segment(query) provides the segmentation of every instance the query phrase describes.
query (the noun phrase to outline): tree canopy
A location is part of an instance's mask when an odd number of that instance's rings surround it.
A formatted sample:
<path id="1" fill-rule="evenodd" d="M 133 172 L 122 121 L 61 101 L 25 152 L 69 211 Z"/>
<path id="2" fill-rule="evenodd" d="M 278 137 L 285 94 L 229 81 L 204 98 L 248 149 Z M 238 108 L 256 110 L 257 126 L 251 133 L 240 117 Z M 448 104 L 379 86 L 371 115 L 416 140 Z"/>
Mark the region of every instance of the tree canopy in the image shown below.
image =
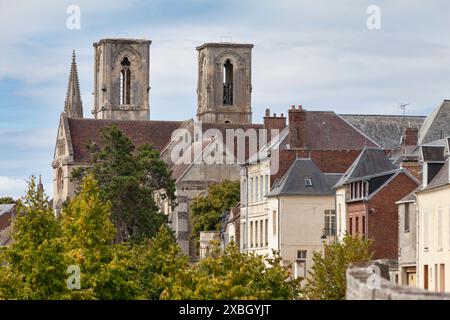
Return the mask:
<path id="1" fill-rule="evenodd" d="M 324 248 L 323 252 L 315 252 L 313 255 L 313 264 L 310 276 L 306 281 L 306 285 L 302 289 L 303 298 L 317 300 L 338 300 L 345 299 L 346 285 L 346 271 L 351 263 L 366 262 L 370 260 L 372 256 L 370 249 L 371 241 L 357 236 L 352 236 L 347 234 L 344 238 L 342 242 L 328 244 L 324 244 Z"/>
<path id="2" fill-rule="evenodd" d="M 14 204 L 17 202 L 11 197 L 0 197 L 0 204 Z"/>
<path id="3" fill-rule="evenodd" d="M 16 210 L 18 214 L 13 225 L 13 243 L 0 254 L 0 298 L 13 299 L 55 299 L 60 298 L 62 294 L 67 293 L 65 280 L 66 276 L 66 266 L 64 256 L 64 247 L 60 240 L 61 234 L 61 229 L 54 215 L 47 198 L 37 190 L 35 176 L 29 180 L 27 194 L 18 201 Z"/>
<path id="4" fill-rule="evenodd" d="M 198 238 L 201 231 L 216 231 L 220 230 L 220 215 L 226 210 L 237 205 L 240 199 L 240 188 L 239 181 L 234 181 L 224 180 L 226 181 L 208 186 L 207 195 L 201 195 L 193 199 L 190 207 L 192 212 L 192 222 L 193 226 L 192 231 L 192 238 Z"/>
<path id="5" fill-rule="evenodd" d="M 223 299 L 227 300 L 236 299 L 254 300 L 259 299 L 296 299 L 299 292 L 299 281 L 290 279 L 290 268 L 282 265 L 279 257 L 265 261 L 263 256 L 252 254 L 241 253 L 235 243 L 231 243 L 223 252 L 217 245 L 211 256 L 200 261 L 198 265 L 180 271 L 176 276 L 175 280 L 171 286 L 166 287 L 161 296 L 162 299 L 195 299 L 208 300 Z"/>
<path id="6" fill-rule="evenodd" d="M 99 186 L 101 198 L 111 204 L 111 218 L 117 230 L 115 241 L 120 242 L 127 240 L 140 240 L 146 237 L 153 237 L 165 221 L 165 216 L 160 211 L 154 198 L 157 192 L 163 201 L 168 201 L 172 206 L 175 202 L 175 184 L 171 176 L 171 172 L 165 163 L 160 157 L 159 151 L 147 143 L 136 148 L 128 137 L 121 130 L 114 126 L 108 126 L 101 129 L 99 144 L 91 143 L 87 146 L 90 154 L 90 167 L 74 170 L 72 177 L 79 183 L 85 174 L 92 174 Z"/>

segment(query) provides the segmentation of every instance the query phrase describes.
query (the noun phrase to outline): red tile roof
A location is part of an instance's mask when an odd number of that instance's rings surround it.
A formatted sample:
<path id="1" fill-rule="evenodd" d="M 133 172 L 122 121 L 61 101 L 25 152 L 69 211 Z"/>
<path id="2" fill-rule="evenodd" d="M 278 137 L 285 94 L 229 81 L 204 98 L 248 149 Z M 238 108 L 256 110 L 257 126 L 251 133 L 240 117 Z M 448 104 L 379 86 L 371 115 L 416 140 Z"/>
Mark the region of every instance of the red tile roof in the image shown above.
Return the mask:
<path id="1" fill-rule="evenodd" d="M 147 143 L 151 144 L 160 151 L 169 143 L 172 133 L 182 125 L 183 121 L 132 121 L 110 120 L 82 119 L 75 119 L 69 118 L 68 120 L 73 149 L 74 162 L 84 162 L 89 161 L 89 153 L 86 148 L 86 144 L 90 141 L 99 141 L 99 133 L 101 128 L 111 125 L 115 125 L 129 137 L 135 146 L 138 146 Z"/>
<path id="2" fill-rule="evenodd" d="M 364 148 L 364 146 L 378 146 L 366 136 L 335 113 L 330 111 L 306 111 L 306 145 L 309 149 L 318 150 L 360 150 Z"/>

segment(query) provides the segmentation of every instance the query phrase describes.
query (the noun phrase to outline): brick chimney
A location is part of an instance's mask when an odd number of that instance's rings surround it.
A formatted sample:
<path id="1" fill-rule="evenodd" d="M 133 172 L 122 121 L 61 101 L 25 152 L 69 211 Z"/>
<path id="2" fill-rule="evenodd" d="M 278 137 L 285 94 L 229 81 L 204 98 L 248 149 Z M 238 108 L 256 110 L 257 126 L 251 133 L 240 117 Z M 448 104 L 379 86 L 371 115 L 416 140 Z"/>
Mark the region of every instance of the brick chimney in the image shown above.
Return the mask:
<path id="1" fill-rule="evenodd" d="M 418 142 L 418 134 L 419 132 L 418 128 L 406 128 L 405 130 L 404 137 L 405 145 L 408 146 L 417 146 Z"/>
<path id="2" fill-rule="evenodd" d="M 286 126 L 286 118 L 283 114 L 282 112 L 280 116 L 277 116 L 275 112 L 272 117 L 271 115 L 270 117 L 270 109 L 266 109 L 264 119 L 264 129 L 268 129 L 269 138 L 270 140 L 271 134 L 271 130 L 273 129 L 277 129 L 280 133 Z"/>
<path id="3" fill-rule="evenodd" d="M 306 148 L 306 112 L 301 105 L 296 108 L 293 104 L 288 112 L 289 126 L 289 144 L 291 149 Z"/>

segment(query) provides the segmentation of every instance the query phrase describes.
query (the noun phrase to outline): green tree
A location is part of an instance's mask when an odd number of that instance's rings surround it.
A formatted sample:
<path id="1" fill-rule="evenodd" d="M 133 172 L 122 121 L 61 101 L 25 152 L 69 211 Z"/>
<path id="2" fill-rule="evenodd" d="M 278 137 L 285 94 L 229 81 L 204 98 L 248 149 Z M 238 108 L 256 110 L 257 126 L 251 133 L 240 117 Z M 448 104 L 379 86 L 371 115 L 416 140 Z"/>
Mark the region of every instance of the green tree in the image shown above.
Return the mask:
<path id="1" fill-rule="evenodd" d="M 324 245 L 323 253 L 317 251 L 313 255 L 313 264 L 310 276 L 307 280 L 306 284 L 302 290 L 302 294 L 306 299 L 321 300 L 339 300 L 345 298 L 346 286 L 346 271 L 351 263 L 366 262 L 370 260 L 372 256 L 370 249 L 371 241 L 357 236 L 355 237 L 347 234 L 341 242 Z"/>
<path id="2" fill-rule="evenodd" d="M 164 287 L 170 283 L 169 278 L 181 268 L 187 267 L 187 261 L 177 244 L 173 234 L 164 223 L 155 237 L 150 241 L 145 241 L 141 244 L 137 243 L 130 243 L 112 244 L 115 232 L 114 226 L 110 220 L 111 210 L 111 204 L 102 200 L 100 189 L 92 175 L 87 175 L 82 180 L 79 194 L 72 199 L 62 213 L 62 225 L 63 237 L 67 252 L 68 260 L 80 267 L 82 274 L 82 292 L 74 292 L 73 296 L 77 298 L 116 299 L 158 299 Z"/>
<path id="3" fill-rule="evenodd" d="M 0 197 L 0 204 L 14 204 L 17 202 L 11 197 Z"/>
<path id="4" fill-rule="evenodd" d="M 115 234 L 115 230 L 114 226 L 110 220 L 111 210 L 111 204 L 102 200 L 99 188 L 95 180 L 92 175 L 87 175 L 82 179 L 79 192 L 63 209 L 61 216 L 62 241 L 65 247 L 65 253 L 69 264 L 78 265 L 82 273 L 82 282 L 81 280 L 82 291 L 77 293 L 77 297 L 81 296 L 100 295 L 97 288 L 99 282 L 98 277 L 105 267 L 112 259 L 112 250 L 108 245 L 112 243 Z"/>
<path id="5" fill-rule="evenodd" d="M 291 268 L 282 266 L 279 256 L 265 261 L 263 256 L 241 253 L 236 245 L 232 243 L 223 251 L 216 247 L 211 256 L 201 261 L 198 265 L 191 268 L 180 270 L 171 286 L 166 287 L 161 296 L 162 299 L 259 299 L 296 299 L 299 292 L 299 281 L 289 279 Z"/>
<path id="6" fill-rule="evenodd" d="M 166 225 L 162 225 L 157 235 L 144 247 L 144 251 L 142 255 L 141 283 L 144 290 L 143 294 L 145 299 L 159 299 L 165 288 L 173 286 L 176 276 L 180 271 L 189 269 L 187 258 L 182 252 L 176 241 L 174 234 Z"/>
<path id="7" fill-rule="evenodd" d="M 154 198 L 155 193 L 159 194 L 162 199 L 167 201 L 173 205 L 175 200 L 175 185 L 170 171 L 165 163 L 160 157 L 159 152 L 150 145 L 145 144 L 136 149 L 129 138 L 119 129 L 113 125 L 101 129 L 99 144 L 91 143 L 88 147 L 90 154 L 91 167 L 75 170 L 72 177 L 79 182 L 84 175 L 92 174 L 97 181 L 101 191 L 103 201 L 110 201 L 112 213 L 111 217 L 117 229 L 116 242 L 120 242 L 130 239 L 135 240 L 154 236 L 160 227 L 165 221 L 165 217 L 159 210 Z"/>
<path id="8" fill-rule="evenodd" d="M 237 205 L 240 199 L 240 186 L 239 181 L 232 181 L 226 180 L 220 183 L 212 185 L 208 187 L 207 195 L 201 195 L 193 199 L 190 207 L 192 212 L 192 222 L 193 226 L 192 231 L 192 238 L 198 239 L 200 231 L 216 231 L 220 230 L 220 215 L 226 210 Z"/>
<path id="9" fill-rule="evenodd" d="M 61 230 L 46 196 L 39 192 L 36 186 L 35 176 L 30 178 L 26 195 L 18 202 L 16 212 L 18 213 L 13 225 L 13 243 L 1 253 L 0 261 L 0 297 L 7 299 L 57 299 L 68 292 L 66 284 L 66 265 L 63 246 L 60 240 Z"/>

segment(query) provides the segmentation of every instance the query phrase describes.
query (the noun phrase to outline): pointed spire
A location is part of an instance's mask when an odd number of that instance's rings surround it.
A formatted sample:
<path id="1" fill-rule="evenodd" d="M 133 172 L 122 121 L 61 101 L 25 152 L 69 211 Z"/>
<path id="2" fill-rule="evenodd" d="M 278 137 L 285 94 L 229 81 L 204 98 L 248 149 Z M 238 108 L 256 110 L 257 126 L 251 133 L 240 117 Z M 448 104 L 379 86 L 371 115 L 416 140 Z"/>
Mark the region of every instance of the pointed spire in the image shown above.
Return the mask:
<path id="1" fill-rule="evenodd" d="M 41 175 L 39 175 L 39 181 L 37 187 L 37 192 L 40 198 L 43 199 L 44 195 L 44 189 L 41 177 Z"/>
<path id="2" fill-rule="evenodd" d="M 77 70 L 75 49 L 73 50 L 71 67 L 69 78 L 66 98 L 65 103 L 64 111 L 68 117 L 75 118 L 83 118 L 83 111 L 80 91 L 79 87 L 79 83 Z"/>

